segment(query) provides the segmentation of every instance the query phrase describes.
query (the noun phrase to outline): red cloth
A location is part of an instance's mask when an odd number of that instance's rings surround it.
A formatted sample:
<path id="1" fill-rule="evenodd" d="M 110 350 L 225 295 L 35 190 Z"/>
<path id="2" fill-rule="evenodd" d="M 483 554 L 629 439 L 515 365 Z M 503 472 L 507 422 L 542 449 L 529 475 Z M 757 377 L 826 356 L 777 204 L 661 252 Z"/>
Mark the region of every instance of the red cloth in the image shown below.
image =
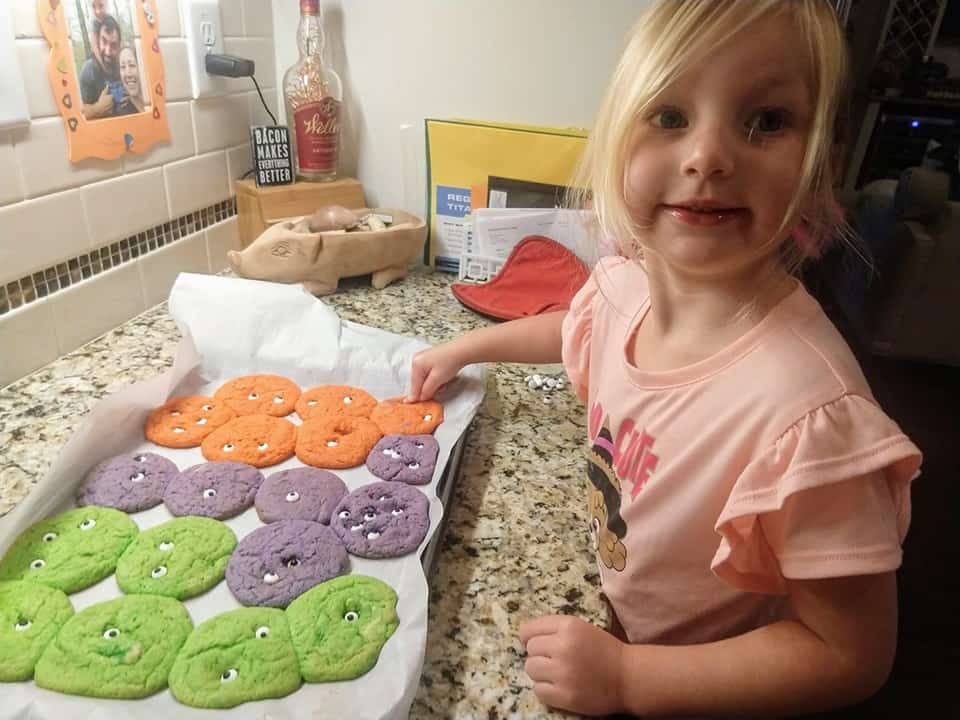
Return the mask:
<path id="1" fill-rule="evenodd" d="M 525 238 L 515 246 L 499 272 L 492 280 L 479 285 L 459 283 L 452 284 L 453 295 L 464 305 L 478 312 L 498 319 L 507 320 L 567 309 L 573 297 L 586 282 L 590 273 L 586 266 L 576 255 L 560 244 L 546 237 L 534 235 Z"/>

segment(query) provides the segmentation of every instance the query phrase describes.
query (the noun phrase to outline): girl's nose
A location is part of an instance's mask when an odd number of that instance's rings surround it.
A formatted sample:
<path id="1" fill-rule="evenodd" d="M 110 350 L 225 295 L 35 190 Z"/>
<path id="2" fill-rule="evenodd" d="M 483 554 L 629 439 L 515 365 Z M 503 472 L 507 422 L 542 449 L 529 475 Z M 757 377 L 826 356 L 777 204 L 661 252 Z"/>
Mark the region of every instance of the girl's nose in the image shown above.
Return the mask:
<path id="1" fill-rule="evenodd" d="M 734 140 L 717 125 L 710 124 L 695 128 L 688 136 L 684 151 L 684 158 L 681 170 L 685 176 L 715 179 L 729 177 L 735 169 L 734 152 Z"/>

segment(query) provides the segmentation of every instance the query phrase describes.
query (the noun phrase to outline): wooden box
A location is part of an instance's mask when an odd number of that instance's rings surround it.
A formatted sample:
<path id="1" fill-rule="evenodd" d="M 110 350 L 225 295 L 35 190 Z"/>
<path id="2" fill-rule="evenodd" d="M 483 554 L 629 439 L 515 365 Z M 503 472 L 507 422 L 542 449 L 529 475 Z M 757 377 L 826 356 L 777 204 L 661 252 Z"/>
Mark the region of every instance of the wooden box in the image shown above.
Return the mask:
<path id="1" fill-rule="evenodd" d="M 291 185 L 268 187 L 257 187 L 253 179 L 240 180 L 235 183 L 241 246 L 245 248 L 271 225 L 292 217 L 298 217 L 313 213 L 316 209 L 328 205 L 340 205 L 352 209 L 366 207 L 362 186 L 356 179 L 346 177 L 330 182 L 310 182 L 298 181 Z"/>

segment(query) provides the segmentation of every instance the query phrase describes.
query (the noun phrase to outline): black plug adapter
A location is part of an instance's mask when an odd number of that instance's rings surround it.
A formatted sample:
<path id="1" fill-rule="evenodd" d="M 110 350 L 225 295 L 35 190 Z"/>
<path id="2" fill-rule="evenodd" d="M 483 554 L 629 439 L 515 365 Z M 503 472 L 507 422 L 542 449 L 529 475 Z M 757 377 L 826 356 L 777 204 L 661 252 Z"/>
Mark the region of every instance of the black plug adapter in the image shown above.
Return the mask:
<path id="1" fill-rule="evenodd" d="M 237 78 L 238 77 L 253 77 L 255 70 L 255 64 L 253 60 L 230 55 L 213 53 L 206 55 L 205 65 L 207 74 L 212 75 Z"/>

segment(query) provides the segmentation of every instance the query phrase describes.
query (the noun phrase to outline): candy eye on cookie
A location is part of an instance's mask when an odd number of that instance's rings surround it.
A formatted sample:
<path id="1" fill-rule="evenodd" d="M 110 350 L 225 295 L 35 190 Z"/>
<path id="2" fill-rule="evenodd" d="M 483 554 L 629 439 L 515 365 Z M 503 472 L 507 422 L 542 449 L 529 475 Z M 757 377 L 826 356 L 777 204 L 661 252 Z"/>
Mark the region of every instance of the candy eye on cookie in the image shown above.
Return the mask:
<path id="1" fill-rule="evenodd" d="M 267 374 L 256 374 L 232 379 L 224 384 L 215 392 L 214 397 L 224 403 L 240 416 L 263 414 L 275 417 L 282 417 L 291 413 L 301 395 L 300 387 L 283 376 Z"/>
<path id="2" fill-rule="evenodd" d="M 113 640 L 117 639 L 120 635 L 120 630 L 116 628 L 107 628 L 103 633 L 102 637 L 107 640 Z"/>
<path id="3" fill-rule="evenodd" d="M 231 668 L 222 672 L 221 677 L 221 683 L 227 683 L 232 682 L 238 678 L 239 673 L 236 668 Z"/>
<path id="4" fill-rule="evenodd" d="M 24 619 L 20 618 L 14 626 L 14 630 L 17 632 L 23 632 L 30 629 L 32 625 L 32 621 L 28 619 Z"/>

